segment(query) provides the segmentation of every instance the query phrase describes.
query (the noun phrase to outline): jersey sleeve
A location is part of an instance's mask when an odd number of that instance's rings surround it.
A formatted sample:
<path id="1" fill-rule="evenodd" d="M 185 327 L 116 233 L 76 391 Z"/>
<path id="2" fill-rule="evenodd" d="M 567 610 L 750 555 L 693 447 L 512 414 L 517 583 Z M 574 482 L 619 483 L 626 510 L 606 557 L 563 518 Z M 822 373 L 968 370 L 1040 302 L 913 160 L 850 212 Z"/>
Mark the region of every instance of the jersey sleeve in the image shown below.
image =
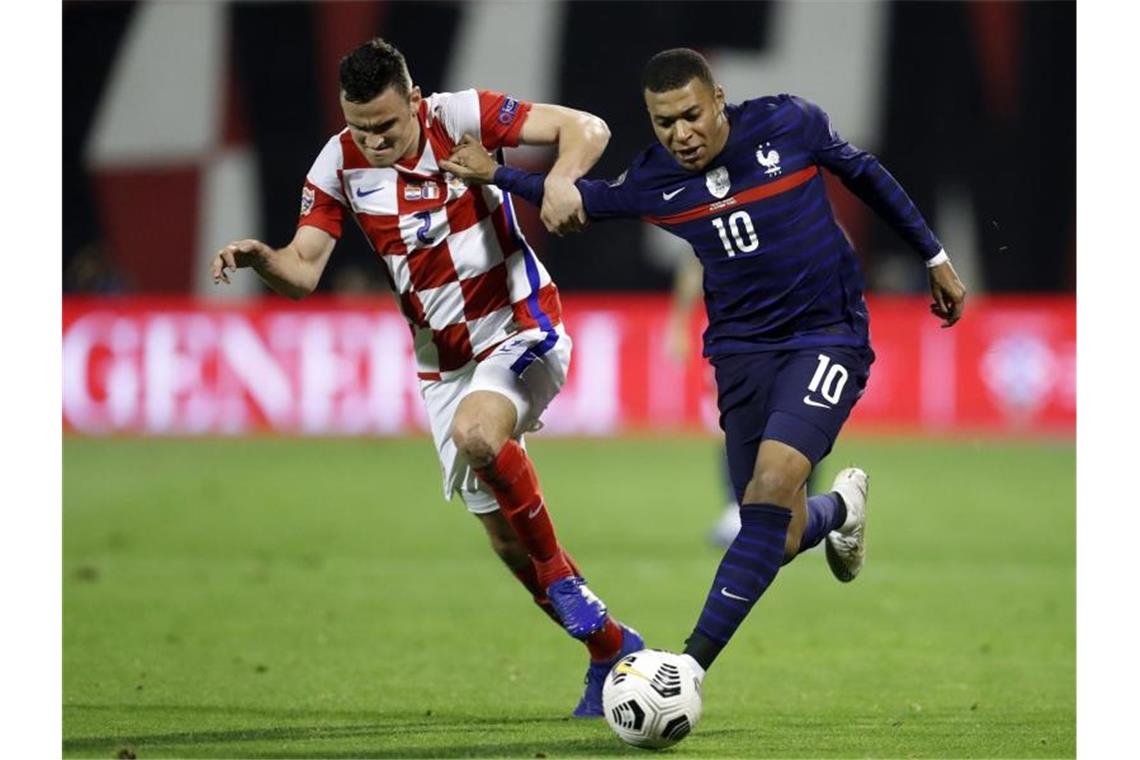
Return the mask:
<path id="1" fill-rule="evenodd" d="M 346 202 L 340 182 L 339 172 L 343 161 L 339 134 L 330 139 L 315 161 L 308 173 L 302 189 L 300 211 L 297 226 L 312 226 L 323 230 L 338 240 L 342 233 Z"/>
<path id="2" fill-rule="evenodd" d="M 626 173 L 611 182 L 600 180 L 578 179 L 575 184 L 582 196 L 584 207 L 589 218 L 596 220 L 619 218 L 637 218 L 644 214 L 637 202 L 637 194 L 625 185 Z M 543 200 L 545 175 L 538 172 L 528 172 L 510 167 L 501 166 L 494 173 L 494 183 L 501 189 L 523 198 L 535 206 L 541 206 Z"/>
<path id="3" fill-rule="evenodd" d="M 454 93 L 438 93 L 432 96 L 434 117 L 440 119 L 453 141 L 457 143 L 467 134 L 477 137 L 488 151 L 494 151 L 501 147 L 514 147 L 518 145 L 522 127 L 533 104 L 498 92 L 470 89 Z"/>
<path id="4" fill-rule="evenodd" d="M 852 145 L 841 137 L 833 127 L 827 114 L 815 104 L 798 97 L 789 96 L 801 116 L 802 136 L 816 163 L 838 176 L 845 186 L 871 208 L 926 260 L 930 260 L 942 250 L 942 246 L 911 199 L 899 183 L 881 164 L 876 156 Z"/>
<path id="5" fill-rule="evenodd" d="M 586 179 L 578 180 L 576 184 L 582 196 L 585 210 L 589 219 L 600 220 L 618 218 L 639 218 L 648 212 L 641 208 L 639 200 L 641 196 L 628 180 L 629 169 L 611 181 Z"/>
<path id="6" fill-rule="evenodd" d="M 481 137 L 484 147 L 490 151 L 503 147 L 516 147 L 519 143 L 521 130 L 532 107 L 532 103 L 520 100 L 505 94 L 492 91 L 480 90 L 478 94 L 480 114 Z"/>

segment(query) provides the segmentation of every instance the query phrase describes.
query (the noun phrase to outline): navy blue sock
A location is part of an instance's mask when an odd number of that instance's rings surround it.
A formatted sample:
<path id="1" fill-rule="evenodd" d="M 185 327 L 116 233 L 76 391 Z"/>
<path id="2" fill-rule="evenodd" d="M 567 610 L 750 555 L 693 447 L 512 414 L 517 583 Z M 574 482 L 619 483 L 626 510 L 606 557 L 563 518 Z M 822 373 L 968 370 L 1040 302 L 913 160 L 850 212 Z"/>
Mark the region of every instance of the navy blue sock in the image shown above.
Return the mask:
<path id="1" fill-rule="evenodd" d="M 741 529 L 721 561 L 692 636 L 686 643 L 685 653 L 690 654 L 707 670 L 779 571 L 784 553 L 786 536 L 791 517 L 790 510 L 776 504 L 741 504 Z"/>
<path id="2" fill-rule="evenodd" d="M 842 499 L 836 491 L 825 494 L 821 494 L 807 498 L 807 520 L 798 552 L 802 552 L 816 545 L 830 532 L 839 528 L 846 519 L 847 511 Z"/>

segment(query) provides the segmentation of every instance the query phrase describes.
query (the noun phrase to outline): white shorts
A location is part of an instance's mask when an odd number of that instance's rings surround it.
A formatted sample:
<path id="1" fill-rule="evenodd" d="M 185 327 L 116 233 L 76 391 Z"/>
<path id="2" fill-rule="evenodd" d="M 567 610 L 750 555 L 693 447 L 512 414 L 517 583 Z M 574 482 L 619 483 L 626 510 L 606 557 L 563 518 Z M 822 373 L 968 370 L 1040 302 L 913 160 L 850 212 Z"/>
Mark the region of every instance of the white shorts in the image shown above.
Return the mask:
<path id="1" fill-rule="evenodd" d="M 442 468 L 444 498 L 450 501 L 452 494 L 457 491 L 472 514 L 486 514 L 499 509 L 494 495 L 476 476 L 459 454 L 450 434 L 455 413 L 461 400 L 474 390 L 493 391 L 506 396 L 516 407 L 518 422 L 513 435 L 522 443 L 522 435 L 541 428 L 540 417 L 565 383 L 573 344 L 562 325 L 555 327 L 557 339 L 551 346 L 543 346 L 548 334 L 540 329 L 525 330 L 503 343 L 492 353 L 461 376 L 447 379 L 421 382 L 421 394 L 425 400 L 433 438 Z"/>

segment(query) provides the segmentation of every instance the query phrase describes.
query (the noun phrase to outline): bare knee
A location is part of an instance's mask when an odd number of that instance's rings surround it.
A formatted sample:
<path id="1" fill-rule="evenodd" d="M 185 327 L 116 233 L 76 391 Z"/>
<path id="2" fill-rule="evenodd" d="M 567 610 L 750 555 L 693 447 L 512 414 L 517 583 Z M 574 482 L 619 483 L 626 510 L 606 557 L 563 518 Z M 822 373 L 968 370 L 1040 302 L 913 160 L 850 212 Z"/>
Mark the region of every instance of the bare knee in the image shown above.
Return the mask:
<path id="1" fill-rule="evenodd" d="M 470 418 L 460 421 L 458 417 L 452 431 L 452 438 L 460 454 L 472 467 L 484 467 L 490 464 L 494 459 L 502 445 L 503 441 L 497 441 L 480 419 L 476 418 Z"/>
<path id="2" fill-rule="evenodd" d="M 451 437 L 460 453 L 472 467 L 485 467 L 493 462 L 499 451 L 509 438 L 514 427 L 517 414 L 511 402 L 500 394 L 483 391 L 477 391 L 464 398 L 456 412 L 452 425 Z"/>

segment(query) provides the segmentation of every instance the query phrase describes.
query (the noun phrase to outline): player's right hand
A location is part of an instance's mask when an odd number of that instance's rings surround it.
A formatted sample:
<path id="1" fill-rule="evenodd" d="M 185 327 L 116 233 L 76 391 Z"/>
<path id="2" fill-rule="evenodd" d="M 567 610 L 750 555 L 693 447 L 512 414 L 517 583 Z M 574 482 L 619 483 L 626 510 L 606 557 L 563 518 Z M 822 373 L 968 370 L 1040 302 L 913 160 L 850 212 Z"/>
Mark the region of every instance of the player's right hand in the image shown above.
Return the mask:
<path id="1" fill-rule="evenodd" d="M 540 218 L 548 231 L 559 236 L 584 229 L 588 223 L 588 219 L 580 192 L 573 181 L 565 177 L 548 175 L 544 183 L 544 193 L 542 206 L 540 212 Z"/>
<path id="2" fill-rule="evenodd" d="M 259 260 L 267 259 L 272 253 L 273 248 L 260 241 L 251 238 L 232 242 L 222 248 L 216 253 L 211 262 L 211 271 L 213 282 L 217 284 L 230 282 L 228 272 L 243 268 L 252 266 Z"/>
<path id="3" fill-rule="evenodd" d="M 448 158 L 438 162 L 441 168 L 470 184 L 475 183 L 487 184 L 493 182 L 495 170 L 499 167 L 497 163 L 478 140 L 469 134 L 465 134 L 460 142 L 453 149 Z"/>

